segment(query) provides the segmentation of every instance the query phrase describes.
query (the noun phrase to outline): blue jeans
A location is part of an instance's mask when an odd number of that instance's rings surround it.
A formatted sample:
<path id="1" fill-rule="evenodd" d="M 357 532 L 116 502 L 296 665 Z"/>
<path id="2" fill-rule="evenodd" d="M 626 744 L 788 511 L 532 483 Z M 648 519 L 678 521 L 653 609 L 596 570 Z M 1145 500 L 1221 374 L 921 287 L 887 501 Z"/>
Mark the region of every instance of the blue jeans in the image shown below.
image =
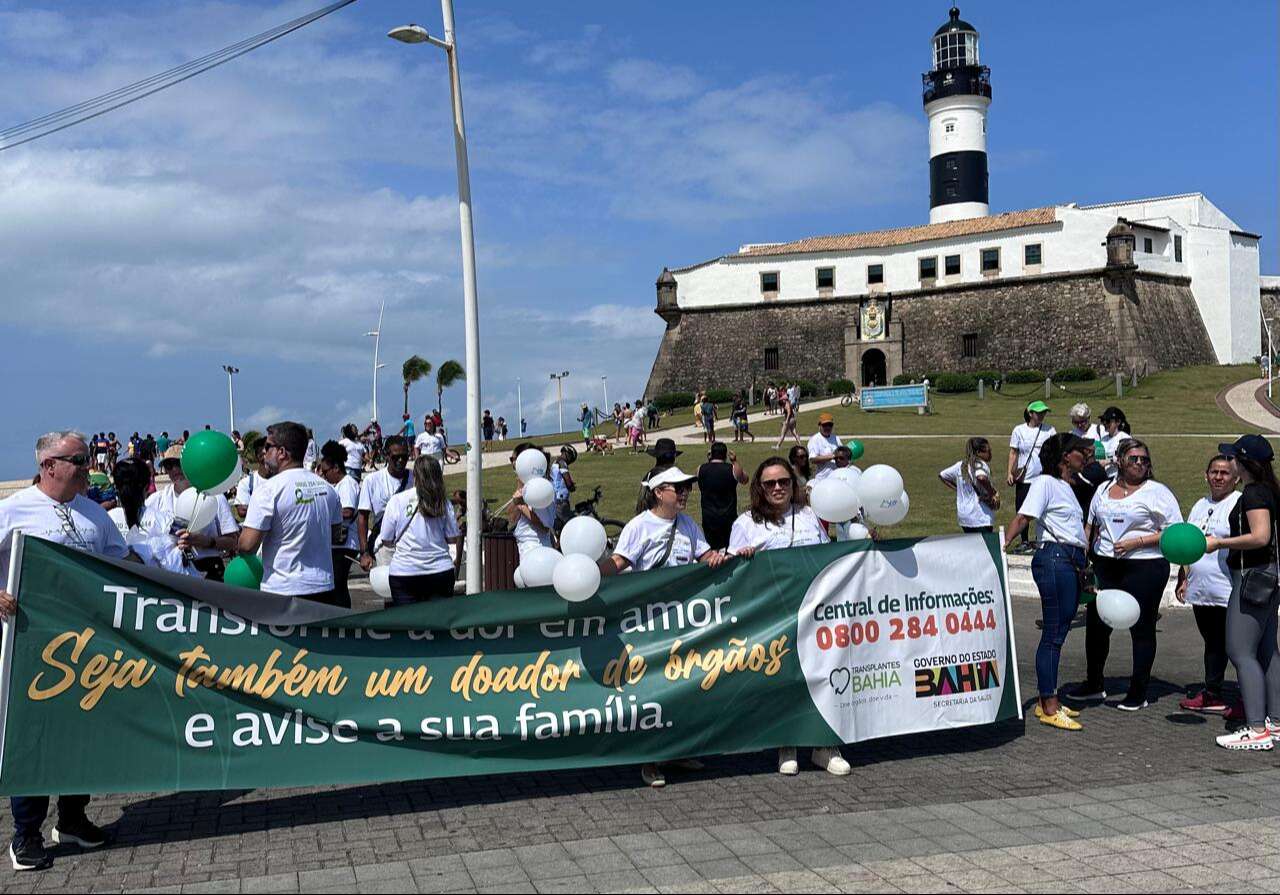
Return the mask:
<path id="1" fill-rule="evenodd" d="M 1043 620 L 1042 634 L 1036 653 L 1037 691 L 1042 698 L 1056 696 L 1061 651 L 1078 607 L 1079 595 L 1079 580 L 1077 572 L 1086 563 L 1083 548 L 1047 542 L 1043 542 L 1032 557 L 1031 570 L 1042 602 Z"/>

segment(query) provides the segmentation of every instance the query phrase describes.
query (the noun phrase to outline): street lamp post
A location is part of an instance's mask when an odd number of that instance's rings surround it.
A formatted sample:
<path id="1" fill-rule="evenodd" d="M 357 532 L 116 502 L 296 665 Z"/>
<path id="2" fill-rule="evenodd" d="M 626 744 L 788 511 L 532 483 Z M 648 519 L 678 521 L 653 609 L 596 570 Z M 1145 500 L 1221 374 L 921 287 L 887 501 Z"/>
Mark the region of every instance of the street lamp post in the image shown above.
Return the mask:
<path id="1" fill-rule="evenodd" d="M 604 400 L 603 409 L 607 415 L 610 411 L 610 406 L 608 401 L 607 384 L 607 375 L 602 375 L 603 395 Z"/>
<path id="2" fill-rule="evenodd" d="M 388 36 L 405 43 L 430 43 L 445 50 L 449 69 L 459 201 L 464 297 L 465 371 L 466 383 L 467 425 L 466 517 L 468 521 L 466 536 L 466 593 L 477 593 L 481 587 L 481 523 L 483 515 L 482 471 L 481 398 L 475 251 L 469 170 L 452 0 L 441 0 L 444 40 L 435 38 L 419 25 L 401 26 L 391 30 Z"/>
<path id="3" fill-rule="evenodd" d="M 236 428 L 234 410 L 234 394 L 233 390 L 232 377 L 240 372 L 239 368 L 225 364 L 221 367 L 228 377 L 229 412 L 230 420 L 230 431 L 234 432 Z"/>
<path id="4" fill-rule="evenodd" d="M 522 401 L 521 380 L 517 377 L 517 400 L 518 404 L 517 421 L 517 428 L 518 436 L 523 437 L 524 433 L 523 422 Z"/>
<path id="5" fill-rule="evenodd" d="M 562 380 L 570 375 L 568 370 L 561 373 L 551 373 L 549 378 L 557 383 L 559 421 L 558 432 L 562 433 L 565 431 L 563 423 L 563 403 Z"/>
<path id="6" fill-rule="evenodd" d="M 373 362 L 372 407 L 372 417 L 375 422 L 378 418 L 378 412 L 377 399 L 378 395 L 377 380 L 377 373 L 380 368 L 386 366 L 385 364 L 379 365 L 378 361 L 380 342 L 380 336 L 385 308 L 385 300 L 381 304 L 378 325 L 374 331 L 364 333 L 368 337 L 374 337 L 375 343 Z"/>

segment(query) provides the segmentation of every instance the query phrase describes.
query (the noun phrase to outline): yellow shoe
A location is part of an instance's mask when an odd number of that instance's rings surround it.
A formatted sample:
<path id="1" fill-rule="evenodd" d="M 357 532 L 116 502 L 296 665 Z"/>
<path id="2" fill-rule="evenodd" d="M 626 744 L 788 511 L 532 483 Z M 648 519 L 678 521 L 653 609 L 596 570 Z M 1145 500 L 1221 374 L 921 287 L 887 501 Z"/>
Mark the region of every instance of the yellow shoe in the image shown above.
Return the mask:
<path id="1" fill-rule="evenodd" d="M 1061 704 L 1059 711 L 1063 713 L 1069 718 L 1074 719 L 1079 717 L 1080 713 L 1079 711 Z M 1037 701 L 1034 706 L 1034 716 L 1039 719 L 1043 717 L 1043 711 L 1039 702 Z"/>
<path id="2" fill-rule="evenodd" d="M 1036 712 L 1041 723 L 1061 729 L 1072 731 L 1077 731 L 1082 729 L 1082 725 L 1068 716 L 1065 711 L 1061 709 L 1053 715 L 1047 715 L 1042 712 Z"/>

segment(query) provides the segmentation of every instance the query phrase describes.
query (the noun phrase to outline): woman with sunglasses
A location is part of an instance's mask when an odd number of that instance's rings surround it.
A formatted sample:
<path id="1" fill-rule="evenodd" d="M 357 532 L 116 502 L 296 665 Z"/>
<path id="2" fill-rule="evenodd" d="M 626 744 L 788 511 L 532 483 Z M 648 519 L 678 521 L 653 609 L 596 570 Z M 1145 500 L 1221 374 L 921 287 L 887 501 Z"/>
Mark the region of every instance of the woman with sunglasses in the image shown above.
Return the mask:
<path id="1" fill-rule="evenodd" d="M 1042 601 L 1043 625 L 1035 662 L 1039 698 L 1034 713 L 1041 723 L 1068 731 L 1083 729 L 1076 719 L 1078 713 L 1061 705 L 1057 693 L 1058 669 L 1061 651 L 1078 607 L 1080 588 L 1080 573 L 1086 565 L 1083 513 L 1070 483 L 1092 456 L 1093 443 L 1069 433 L 1050 436 L 1041 448 L 1037 459 L 1042 471 L 1031 483 L 1013 521 L 1005 533 L 1005 548 L 1009 551 L 1033 519 L 1038 521 L 1039 538 L 1031 564 L 1033 578 Z"/>
<path id="2" fill-rule="evenodd" d="M 1176 498 L 1167 487 L 1155 480 L 1148 446 L 1137 439 L 1125 439 L 1116 450 L 1117 478 L 1096 491 L 1089 510 L 1086 538 L 1090 545 L 1100 589 L 1118 589 L 1133 595 L 1140 608 L 1139 620 L 1129 629 L 1132 641 L 1133 667 L 1126 696 L 1116 707 L 1133 712 L 1146 707 L 1148 686 L 1156 652 L 1156 622 L 1163 593 L 1170 576 L 1170 565 L 1160 550 L 1160 535 L 1167 526 L 1184 521 Z M 1099 616 L 1095 601 L 1087 607 L 1086 650 L 1087 677 L 1084 683 L 1064 696 L 1078 702 L 1106 699 L 1104 672 L 1112 630 Z"/>
<path id="3" fill-rule="evenodd" d="M 826 543 L 829 539 L 823 525 L 811 508 L 799 501 L 796 477 L 789 463 L 780 456 L 766 458 L 758 467 L 749 483 L 750 509 L 739 516 L 733 525 L 729 543 L 729 552 L 748 558 L 758 551 Z M 851 768 L 837 748 L 820 747 L 813 750 L 812 757 L 814 764 L 837 776 L 849 775 Z M 790 776 L 800 773 L 796 746 L 780 748 L 778 755 L 778 772 Z"/>
<path id="4" fill-rule="evenodd" d="M 711 548 L 696 521 L 684 511 L 696 477 L 684 473 L 674 465 L 653 473 L 645 482 L 644 500 L 646 509 L 629 521 L 620 534 L 613 553 L 599 562 L 602 575 L 613 576 L 630 570 L 639 572 L 654 569 L 701 563 L 716 569 L 728 559 L 726 552 Z M 659 764 L 649 763 L 641 768 L 642 780 L 651 787 L 665 786 L 665 776 Z M 695 759 L 671 764 L 694 770 L 702 766 Z"/>

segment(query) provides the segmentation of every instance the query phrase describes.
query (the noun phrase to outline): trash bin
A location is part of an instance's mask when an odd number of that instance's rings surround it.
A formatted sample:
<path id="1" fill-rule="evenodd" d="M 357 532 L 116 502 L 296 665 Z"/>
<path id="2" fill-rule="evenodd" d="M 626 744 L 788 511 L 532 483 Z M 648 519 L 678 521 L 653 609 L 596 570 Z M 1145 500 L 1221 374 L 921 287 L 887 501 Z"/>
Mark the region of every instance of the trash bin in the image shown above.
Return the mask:
<path id="1" fill-rule="evenodd" d="M 483 590 L 515 590 L 514 573 L 519 561 L 519 554 L 514 534 L 507 532 L 491 532 L 482 534 L 483 576 Z"/>

